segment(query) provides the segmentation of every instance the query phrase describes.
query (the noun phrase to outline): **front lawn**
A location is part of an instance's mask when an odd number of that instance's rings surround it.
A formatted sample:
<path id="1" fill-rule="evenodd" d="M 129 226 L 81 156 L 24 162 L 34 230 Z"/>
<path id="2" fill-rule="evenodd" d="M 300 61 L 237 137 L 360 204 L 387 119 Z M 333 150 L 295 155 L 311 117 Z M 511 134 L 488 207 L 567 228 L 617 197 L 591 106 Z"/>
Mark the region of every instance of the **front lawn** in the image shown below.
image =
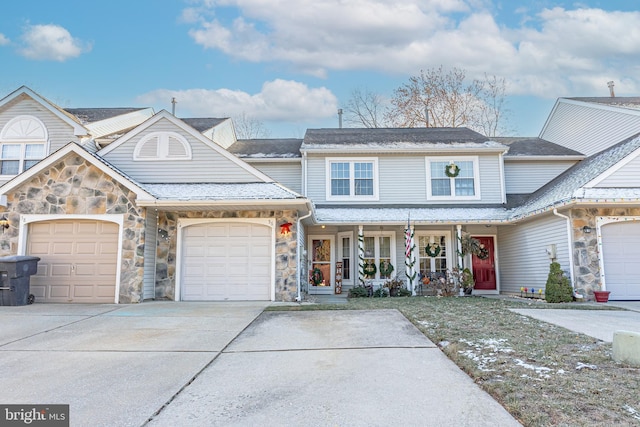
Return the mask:
<path id="1" fill-rule="evenodd" d="M 301 305 L 269 308 L 275 310 L 359 309 L 398 309 L 452 360 L 498 401 L 516 418 L 526 426 L 579 426 L 640 425 L 640 369 L 616 363 L 611 359 L 611 344 L 512 312 L 508 308 L 532 308 L 538 305 L 475 297 L 465 298 L 416 297 L 412 298 L 352 298 L 347 304 L 325 305 Z"/>

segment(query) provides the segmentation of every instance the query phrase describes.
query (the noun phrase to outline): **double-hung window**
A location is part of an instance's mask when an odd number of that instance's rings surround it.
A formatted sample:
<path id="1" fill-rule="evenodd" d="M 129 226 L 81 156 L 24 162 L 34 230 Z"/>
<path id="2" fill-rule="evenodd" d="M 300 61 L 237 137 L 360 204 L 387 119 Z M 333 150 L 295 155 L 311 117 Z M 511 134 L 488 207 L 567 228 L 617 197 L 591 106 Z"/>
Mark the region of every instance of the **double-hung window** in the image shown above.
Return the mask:
<path id="1" fill-rule="evenodd" d="M 46 156 L 47 132 L 45 126 L 40 120 L 32 116 L 17 116 L 7 123 L 0 132 L 0 175 L 5 176 L 13 176 L 23 172 L 30 168 Z"/>
<path id="2" fill-rule="evenodd" d="M 327 200 L 378 200 L 377 159 L 327 159 Z"/>
<path id="3" fill-rule="evenodd" d="M 477 157 L 440 158 L 428 157 L 426 160 L 427 174 L 428 181 L 427 186 L 428 190 L 427 199 L 432 200 L 444 200 L 448 199 L 475 200 L 480 199 L 479 182 L 478 161 Z"/>

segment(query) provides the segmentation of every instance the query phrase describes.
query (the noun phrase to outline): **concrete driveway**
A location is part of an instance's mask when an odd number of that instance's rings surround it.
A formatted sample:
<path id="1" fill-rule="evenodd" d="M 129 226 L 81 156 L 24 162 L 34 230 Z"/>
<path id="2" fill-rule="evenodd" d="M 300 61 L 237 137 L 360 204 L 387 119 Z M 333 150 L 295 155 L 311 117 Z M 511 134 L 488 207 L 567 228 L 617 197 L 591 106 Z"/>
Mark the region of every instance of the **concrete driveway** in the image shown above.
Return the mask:
<path id="1" fill-rule="evenodd" d="M 271 425 L 333 425 L 366 426 L 399 424 L 409 425 L 504 426 L 519 425 L 505 410 L 478 387 L 397 311 L 262 312 L 267 303 L 194 303 L 154 302 L 135 305 L 38 305 L 0 308 L 0 385 L 3 395 L 0 403 L 45 404 L 70 404 L 71 426 L 139 426 L 147 424 L 154 426 Z"/>

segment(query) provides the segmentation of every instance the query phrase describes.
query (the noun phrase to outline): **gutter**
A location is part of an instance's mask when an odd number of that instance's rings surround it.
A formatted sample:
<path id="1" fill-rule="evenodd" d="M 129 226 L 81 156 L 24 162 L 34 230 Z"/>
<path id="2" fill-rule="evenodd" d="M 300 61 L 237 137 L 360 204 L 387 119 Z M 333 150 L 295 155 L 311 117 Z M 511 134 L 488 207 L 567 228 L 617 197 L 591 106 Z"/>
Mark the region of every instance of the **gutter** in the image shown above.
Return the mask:
<path id="1" fill-rule="evenodd" d="M 570 218 L 567 216 L 559 213 L 555 207 L 553 210 L 553 215 L 557 216 L 566 220 L 567 231 L 567 235 L 569 254 L 569 260 L 570 276 L 571 284 L 573 291 L 573 295 L 576 296 L 574 278 L 574 273 L 573 250 L 572 231 L 571 222 Z"/>
<path id="2" fill-rule="evenodd" d="M 296 281 L 297 287 L 297 291 L 296 302 L 302 302 L 301 293 L 301 272 L 307 270 L 302 270 L 301 259 L 301 246 L 299 241 L 296 246 L 297 268 Z M 302 225 L 302 220 L 306 219 L 313 215 L 313 206 L 310 206 L 309 213 L 303 216 L 298 218 L 297 223 L 297 239 L 299 240 L 299 230 Z"/>

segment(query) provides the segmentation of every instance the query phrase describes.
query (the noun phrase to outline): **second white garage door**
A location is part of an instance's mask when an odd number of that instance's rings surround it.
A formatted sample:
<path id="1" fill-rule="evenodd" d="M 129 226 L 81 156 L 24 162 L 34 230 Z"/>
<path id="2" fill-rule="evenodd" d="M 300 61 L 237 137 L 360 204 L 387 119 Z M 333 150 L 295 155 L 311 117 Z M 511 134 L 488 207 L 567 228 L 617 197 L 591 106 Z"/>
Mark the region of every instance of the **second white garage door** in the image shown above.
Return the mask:
<path id="1" fill-rule="evenodd" d="M 601 227 L 602 245 L 602 250 L 606 287 L 611 293 L 610 300 L 640 300 L 640 222 L 626 221 L 606 224 Z"/>
<path id="2" fill-rule="evenodd" d="M 183 300 L 201 301 L 246 300 L 271 300 L 272 266 L 272 229 L 265 225 L 249 223 L 205 223 L 184 227 L 182 236 L 181 295 Z"/>

